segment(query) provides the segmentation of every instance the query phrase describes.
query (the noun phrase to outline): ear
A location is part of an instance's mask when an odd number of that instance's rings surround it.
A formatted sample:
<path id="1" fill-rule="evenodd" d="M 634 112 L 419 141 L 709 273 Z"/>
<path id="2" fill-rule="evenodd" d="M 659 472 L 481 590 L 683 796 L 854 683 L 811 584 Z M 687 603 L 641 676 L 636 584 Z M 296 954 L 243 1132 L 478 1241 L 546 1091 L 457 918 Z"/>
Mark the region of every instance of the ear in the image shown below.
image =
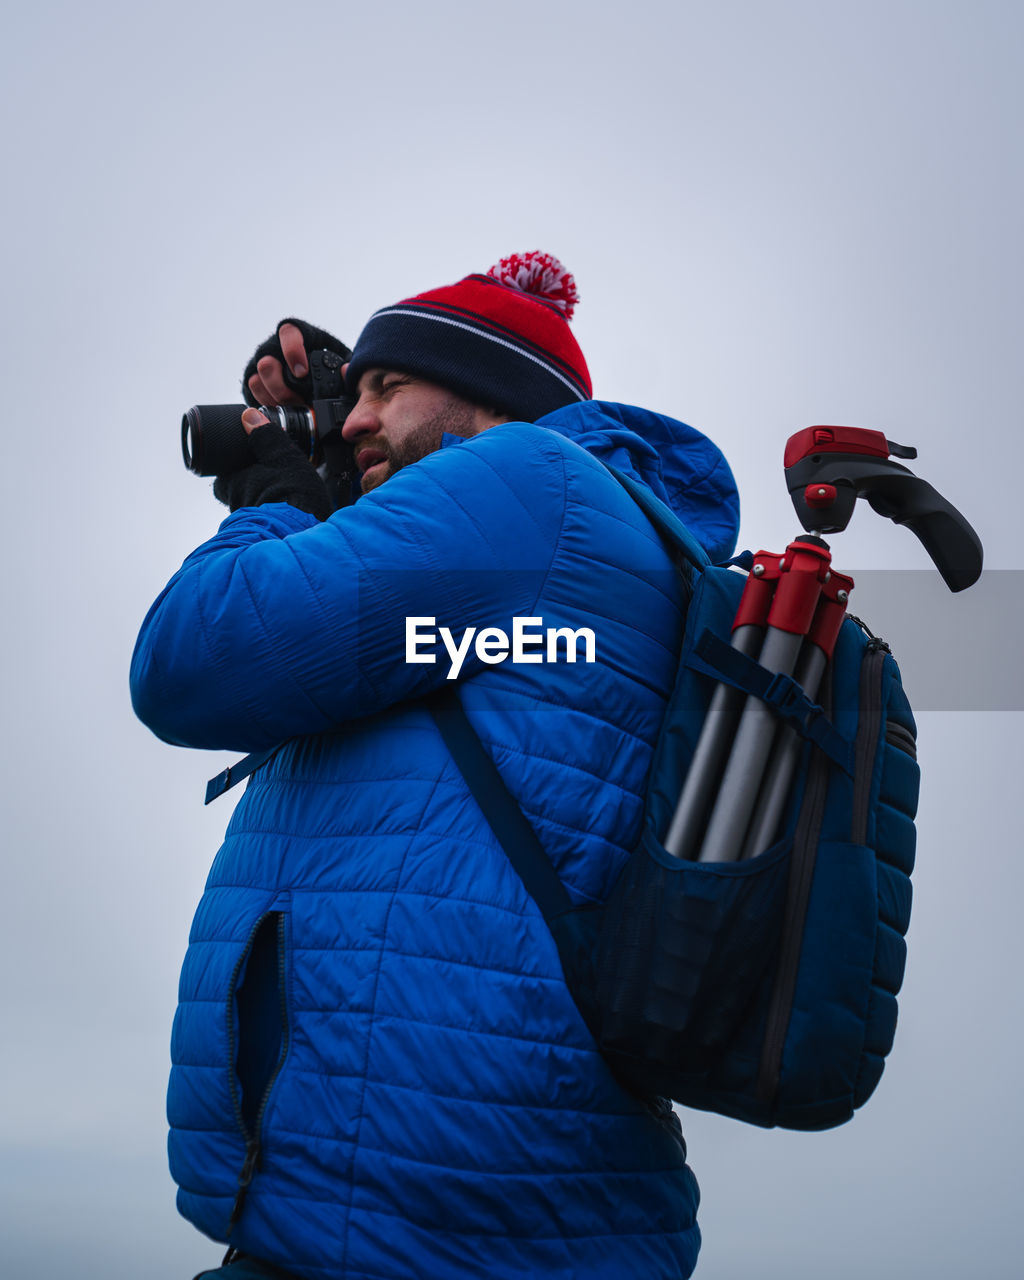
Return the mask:
<path id="1" fill-rule="evenodd" d="M 474 426 L 477 433 L 499 424 L 513 421 L 513 417 L 494 408 L 482 406 L 475 406 Z"/>

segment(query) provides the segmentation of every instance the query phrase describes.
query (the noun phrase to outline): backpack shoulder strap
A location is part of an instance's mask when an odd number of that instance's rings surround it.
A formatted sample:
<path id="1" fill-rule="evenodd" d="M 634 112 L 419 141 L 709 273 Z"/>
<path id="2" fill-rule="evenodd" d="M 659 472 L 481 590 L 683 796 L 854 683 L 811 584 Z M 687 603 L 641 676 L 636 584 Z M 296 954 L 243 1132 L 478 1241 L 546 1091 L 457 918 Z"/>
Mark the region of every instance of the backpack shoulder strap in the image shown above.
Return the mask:
<path id="1" fill-rule="evenodd" d="M 518 803 L 510 792 L 468 718 L 455 690 L 452 686 L 443 690 L 429 700 L 430 709 L 443 740 L 506 855 L 549 924 L 572 909 L 572 902 L 553 865 Z"/>
<path id="2" fill-rule="evenodd" d="M 606 468 L 630 495 L 662 536 L 681 550 L 687 560 L 699 569 L 708 568 L 711 563 L 710 558 L 697 540 L 670 508 L 645 485 L 616 468 L 605 463 Z"/>

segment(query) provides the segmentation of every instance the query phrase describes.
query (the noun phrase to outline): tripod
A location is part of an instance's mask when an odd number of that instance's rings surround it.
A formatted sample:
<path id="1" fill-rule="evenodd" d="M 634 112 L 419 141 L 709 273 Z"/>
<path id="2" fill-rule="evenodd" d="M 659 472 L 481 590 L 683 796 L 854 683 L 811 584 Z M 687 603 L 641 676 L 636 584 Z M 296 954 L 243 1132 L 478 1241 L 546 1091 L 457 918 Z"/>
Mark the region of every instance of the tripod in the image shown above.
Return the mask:
<path id="1" fill-rule="evenodd" d="M 664 845 L 673 857 L 714 863 L 754 858 L 772 843 L 784 810 L 802 746 L 802 735 L 827 745 L 830 727 L 814 702 L 843 621 L 853 579 L 832 570 L 830 550 L 822 535 L 845 530 L 858 497 L 865 497 L 874 510 L 916 533 L 952 592 L 963 590 L 980 577 L 983 556 L 980 540 L 965 518 L 929 485 L 890 457 L 915 458 L 916 450 L 889 442 L 880 432 L 840 427 L 811 427 L 789 438 L 784 458 L 787 486 L 804 530 L 781 554 L 757 553 L 731 631 L 732 667 L 750 672 L 753 659 L 759 668 L 757 693 L 747 693 L 728 683 L 717 684 Z"/>

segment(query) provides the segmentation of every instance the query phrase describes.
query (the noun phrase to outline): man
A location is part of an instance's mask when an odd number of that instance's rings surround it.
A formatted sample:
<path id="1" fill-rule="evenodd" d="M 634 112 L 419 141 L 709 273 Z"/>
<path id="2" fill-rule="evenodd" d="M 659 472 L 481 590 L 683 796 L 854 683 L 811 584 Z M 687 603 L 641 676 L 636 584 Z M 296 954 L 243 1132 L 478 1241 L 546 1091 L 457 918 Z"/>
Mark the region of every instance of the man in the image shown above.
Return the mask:
<path id="1" fill-rule="evenodd" d="M 613 462 L 667 499 L 716 559 L 730 554 L 738 513 L 732 477 L 718 450 L 694 430 L 657 414 L 592 401 L 588 368 L 569 328 L 575 286 L 555 259 L 533 253 L 377 312 L 359 337 L 345 376 L 357 402 L 343 428 L 361 469 L 360 500 L 320 520 L 315 472 L 254 410 L 244 417 L 253 439 L 284 453 L 287 501 L 265 501 L 259 484 L 239 483 L 248 498 L 184 564 L 146 616 L 132 665 L 133 700 L 140 716 L 168 743 L 248 752 L 284 744 L 252 778 L 233 815 L 193 925 L 172 1044 L 170 1160 L 184 1216 L 243 1256 L 222 1269 L 232 1277 L 290 1274 L 310 1280 L 368 1277 L 687 1277 L 695 1266 L 697 1189 L 670 1109 L 624 1092 L 601 1057 L 565 985 L 553 939 L 453 764 L 430 714 L 430 696 L 454 683 L 462 705 L 577 903 L 604 899 L 639 832 L 644 784 L 680 647 L 686 605 L 677 572 L 651 524 L 599 459 Z M 272 402 L 288 395 L 281 364 L 264 357 L 253 371 L 250 392 Z M 279 350 L 299 377 L 308 353 L 289 331 Z M 591 632 L 593 648 L 569 661 L 564 636 Z M 525 626 L 534 643 L 502 647 Z"/>

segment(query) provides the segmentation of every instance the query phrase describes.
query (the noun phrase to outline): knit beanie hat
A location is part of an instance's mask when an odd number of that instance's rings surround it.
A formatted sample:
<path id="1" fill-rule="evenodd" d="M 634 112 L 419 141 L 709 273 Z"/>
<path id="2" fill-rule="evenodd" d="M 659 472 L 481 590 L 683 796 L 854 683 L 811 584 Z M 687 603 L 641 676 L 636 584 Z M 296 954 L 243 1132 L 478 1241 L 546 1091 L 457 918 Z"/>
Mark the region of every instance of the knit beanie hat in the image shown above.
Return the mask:
<path id="1" fill-rule="evenodd" d="M 354 391 L 362 374 L 371 367 L 411 373 L 449 389 L 468 400 L 530 422 L 561 406 L 592 398 L 588 367 L 568 324 L 578 298 L 574 277 L 552 255 L 534 251 L 504 258 L 485 274 L 472 274 L 454 284 L 431 290 L 374 313 L 356 343 L 346 375 L 347 389 Z"/>

